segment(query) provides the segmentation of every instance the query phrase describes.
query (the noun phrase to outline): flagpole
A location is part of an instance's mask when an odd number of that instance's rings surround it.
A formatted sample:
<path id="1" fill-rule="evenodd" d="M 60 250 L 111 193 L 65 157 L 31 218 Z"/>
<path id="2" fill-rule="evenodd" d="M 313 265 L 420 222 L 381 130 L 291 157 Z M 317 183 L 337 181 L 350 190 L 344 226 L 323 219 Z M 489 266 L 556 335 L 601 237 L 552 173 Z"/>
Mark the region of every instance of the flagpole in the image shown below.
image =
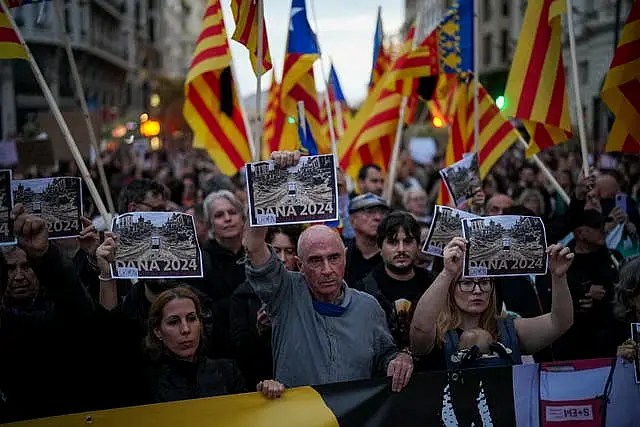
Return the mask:
<path id="1" fill-rule="evenodd" d="M 473 21 L 474 25 L 473 34 L 473 50 L 474 58 L 473 56 L 474 92 L 473 100 L 474 108 L 474 151 L 479 154 L 480 142 L 479 113 L 479 52 L 478 54 L 479 46 L 479 23 L 478 4 L 478 0 L 473 0 Z"/>
<path id="2" fill-rule="evenodd" d="M 389 171 L 385 184 L 383 195 L 384 198 L 390 201 L 393 194 L 393 185 L 397 172 L 397 162 L 399 155 L 405 116 L 408 102 L 408 96 L 404 95 L 402 98 L 399 111 L 398 122 L 389 167 L 388 165 Z M 416 48 L 419 31 L 420 20 L 423 13 L 422 9 L 423 5 L 420 9 L 415 22 L 415 30 L 411 48 L 412 52 Z"/>
<path id="3" fill-rule="evenodd" d="M 103 191 L 105 196 L 109 212 L 114 213 L 116 212 L 112 198 L 111 193 L 104 169 L 99 147 L 93 125 L 91 121 L 82 83 L 72 49 L 70 37 L 66 30 L 61 10 L 57 2 L 53 2 L 53 6 L 56 12 L 58 23 L 62 33 L 65 45 L 65 49 L 75 86 L 76 95 L 79 100 L 81 109 L 88 131 L 90 142 L 96 154 L 96 161 Z"/>
<path id="4" fill-rule="evenodd" d="M 579 87 L 576 52 L 574 26 L 573 25 L 573 13 L 571 0 L 567 0 L 567 19 L 569 36 L 570 54 L 572 66 L 572 76 L 576 106 L 577 117 L 582 159 L 583 172 L 585 176 L 589 175 L 588 153 L 585 128 L 582 105 Z"/>
<path id="5" fill-rule="evenodd" d="M 106 208 L 91 177 L 86 165 L 60 110 L 48 85 L 30 50 L 17 26 L 13 17 L 9 11 L 8 7 L 4 1 L 0 1 L 0 6 L 3 12 L 7 17 L 20 43 L 24 48 L 30 65 L 37 81 L 50 108 L 82 176 L 96 205 L 96 206 L 106 225 L 110 225 L 111 217 Z"/>
<path id="6" fill-rule="evenodd" d="M 335 161 L 336 167 L 338 167 L 338 162 L 337 147 L 335 131 L 331 109 L 331 106 L 328 94 L 328 86 L 327 86 L 323 95 L 327 112 L 327 116 L 329 127 L 332 153 Z M 310 4 L 314 18 L 318 48 L 320 50 L 321 76 L 326 86 L 328 80 L 326 78 L 323 59 L 322 50 L 320 47 L 319 36 L 319 29 L 316 11 L 314 4 L 314 0 L 310 0 Z"/>
<path id="7" fill-rule="evenodd" d="M 566 204 L 570 204 L 570 198 L 554 176 L 548 168 L 535 153 L 532 157 L 533 160 L 543 173 Z M 519 136 L 519 141 L 522 145 L 526 151 L 528 149 L 529 145 L 523 138 L 520 134 Z"/>
<path id="8" fill-rule="evenodd" d="M 255 145 L 252 158 L 254 162 L 260 160 L 262 148 L 263 121 L 262 112 L 262 86 L 261 82 L 262 76 L 262 70 L 264 51 L 263 41 L 264 25 L 264 17 L 263 2 L 260 0 L 255 0 L 258 11 L 258 24 L 257 22 L 258 30 L 256 69 L 256 114 L 257 126 L 255 140 Z"/>

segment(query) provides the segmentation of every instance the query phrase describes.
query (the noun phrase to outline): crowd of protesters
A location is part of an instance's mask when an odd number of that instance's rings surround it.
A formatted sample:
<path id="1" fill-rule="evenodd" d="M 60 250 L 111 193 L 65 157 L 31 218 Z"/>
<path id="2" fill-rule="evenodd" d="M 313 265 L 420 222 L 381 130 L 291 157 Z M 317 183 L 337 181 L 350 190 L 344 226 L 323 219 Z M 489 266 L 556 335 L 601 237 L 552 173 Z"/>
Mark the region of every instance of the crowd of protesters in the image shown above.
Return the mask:
<path id="1" fill-rule="evenodd" d="M 275 399 L 292 387 L 389 376 L 392 391 L 402 391 L 414 372 L 465 367 L 513 365 L 526 362 L 609 357 L 638 358 L 638 348 L 629 338 L 629 323 L 640 322 L 640 214 L 637 203 L 640 192 L 640 161 L 637 157 L 600 155 L 588 175 L 580 173 L 581 158 L 568 147 L 557 147 L 540 155 L 570 198 L 568 204 L 520 149 L 513 148 L 501 158 L 465 208 L 481 215 L 529 215 L 543 217 L 547 233 L 549 267 L 547 275 L 472 279 L 460 277 L 467 242 L 459 237 L 448 243 L 441 258 L 421 253 L 440 186 L 438 158 L 428 165 L 417 164 L 408 151 L 401 152 L 392 200 L 382 199 L 385 175 L 376 165 L 364 165 L 354 183 L 340 173 L 338 181 L 340 225 L 336 230 L 323 225 L 249 228 L 246 223 L 246 186 L 242 173 L 232 178 L 221 175 L 206 153 L 197 150 L 157 151 L 138 158 L 126 145 L 102 158 L 117 212 L 178 211 L 193 214 L 203 259 L 203 279 L 112 280 L 109 265 L 117 253 L 118 239 L 100 219 L 88 191 L 84 191 L 84 229 L 79 238 L 48 240 L 47 224 L 17 205 L 11 213 L 18 245 L 0 248 L 0 422 L 85 411 L 254 391 Z M 52 171 L 14 171 L 14 179 L 42 176 L 78 176 L 74 163 Z M 277 168 L 292 166 L 299 160 L 299 152 L 272 153 Z"/>

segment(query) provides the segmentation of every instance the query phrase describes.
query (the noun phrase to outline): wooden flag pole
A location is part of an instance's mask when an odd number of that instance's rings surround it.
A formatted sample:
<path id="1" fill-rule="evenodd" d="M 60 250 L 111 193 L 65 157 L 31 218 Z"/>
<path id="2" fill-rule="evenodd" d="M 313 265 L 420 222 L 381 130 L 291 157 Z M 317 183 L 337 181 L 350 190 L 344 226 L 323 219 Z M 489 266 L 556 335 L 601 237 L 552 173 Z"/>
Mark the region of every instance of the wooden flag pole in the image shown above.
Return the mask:
<path id="1" fill-rule="evenodd" d="M 99 212 L 102 217 L 105 224 L 110 226 L 111 222 L 111 217 L 106 208 L 91 177 L 78 148 L 50 89 L 45 79 L 32 54 L 16 24 L 14 19 L 10 12 L 8 7 L 4 1 L 0 1 L 0 6 L 3 12 L 7 17 L 19 41 L 26 51 L 29 63 L 36 79 L 50 108 L 73 157 L 94 201 Z"/>
<path id="2" fill-rule="evenodd" d="M 103 191 L 110 213 L 116 213 L 109 186 L 104 169 L 104 167 L 100 153 L 101 151 L 98 144 L 95 130 L 91 121 L 82 83 L 72 49 L 70 37 L 66 30 L 61 10 L 57 2 L 53 2 L 53 6 L 56 12 L 59 27 L 64 39 L 66 55 L 67 55 L 76 92 L 88 131 L 90 142 L 96 154 L 96 161 L 98 168 L 99 175 Z"/>
<path id="3" fill-rule="evenodd" d="M 572 4 L 571 0 L 567 0 L 567 20 L 569 36 L 570 54 L 572 67 L 572 77 L 575 97 L 578 127 L 582 158 L 582 163 L 584 176 L 588 176 L 589 174 L 588 152 L 582 104 L 579 87 L 576 52 L 574 27 L 573 22 L 573 17 Z"/>
<path id="4" fill-rule="evenodd" d="M 383 198 L 390 201 L 393 194 L 393 187 L 397 172 L 397 165 L 402 139 L 402 133 L 408 100 L 408 96 L 403 96 L 400 107 L 397 127 L 389 167 L 388 165 L 389 172 L 386 180 L 383 194 Z M 418 35 L 422 33 L 418 31 L 422 14 L 422 7 L 416 17 L 414 36 L 412 42 L 412 50 L 416 50 Z"/>
<path id="5" fill-rule="evenodd" d="M 258 21 L 257 25 L 258 31 L 256 69 L 256 119 L 257 123 L 254 143 L 255 145 L 253 152 L 253 161 L 255 162 L 260 160 L 262 148 L 263 121 L 262 102 L 262 70 L 264 51 L 263 35 L 264 31 L 264 18 L 263 1 L 259 0 L 254 0 L 256 4 L 258 12 L 257 17 Z"/>
<path id="6" fill-rule="evenodd" d="M 334 159 L 336 167 L 338 167 L 338 162 L 337 145 L 334 125 L 330 102 L 328 94 L 328 81 L 325 74 L 322 50 L 320 47 L 319 38 L 319 29 L 316 11 L 314 4 L 314 0 L 310 0 L 310 4 L 314 18 L 317 43 L 320 51 L 320 59 L 321 67 L 320 65 L 322 79 L 326 86 L 326 88 L 323 97 L 327 112 L 327 117 L 331 143 L 331 149 Z"/>
<path id="7" fill-rule="evenodd" d="M 473 0 L 473 22 L 474 26 L 473 31 L 473 71 L 474 77 L 473 81 L 474 87 L 474 94 L 473 98 L 474 110 L 474 150 L 479 156 L 480 142 L 479 107 L 479 29 L 478 0 Z"/>
<path id="8" fill-rule="evenodd" d="M 570 198 L 565 191 L 561 186 L 548 168 L 535 153 L 532 157 L 533 160 L 543 173 L 567 205 L 570 204 Z M 520 134 L 519 141 L 522 145 L 526 151 L 529 147 L 528 143 L 524 139 Z"/>

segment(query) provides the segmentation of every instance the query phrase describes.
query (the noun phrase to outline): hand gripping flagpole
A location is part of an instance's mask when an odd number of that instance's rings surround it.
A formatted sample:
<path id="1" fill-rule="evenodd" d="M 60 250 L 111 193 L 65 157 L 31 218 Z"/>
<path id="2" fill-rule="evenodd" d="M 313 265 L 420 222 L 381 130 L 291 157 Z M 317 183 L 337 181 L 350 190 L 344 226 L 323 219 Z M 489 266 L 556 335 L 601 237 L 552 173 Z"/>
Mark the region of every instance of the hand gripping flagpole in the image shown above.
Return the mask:
<path id="1" fill-rule="evenodd" d="M 107 179 L 104 170 L 104 166 L 100 154 L 100 150 L 94 128 L 90 117 L 82 83 L 78 70 L 71 45 L 71 40 L 66 30 L 60 6 L 64 7 L 64 5 L 60 5 L 53 1 L 53 6 L 56 12 L 59 27 L 61 31 L 64 40 L 66 52 L 75 86 L 76 95 L 79 100 L 81 109 L 88 131 L 90 142 L 96 154 L 96 161 L 103 191 L 110 213 L 116 213 Z"/>
<path id="2" fill-rule="evenodd" d="M 22 35 L 17 26 L 13 17 L 10 12 L 8 7 L 4 1 L 0 1 L 0 6 L 3 12 L 7 17 L 19 41 L 26 51 L 29 63 L 36 79 L 50 108 L 83 178 L 96 205 L 96 206 L 106 225 L 110 226 L 111 221 L 111 217 L 106 208 L 91 177 L 78 148 L 50 89 L 44 77 Z"/>
<path id="3" fill-rule="evenodd" d="M 262 70 L 264 51 L 263 35 L 264 31 L 264 16 L 263 1 L 259 0 L 253 0 L 255 3 L 258 11 L 257 18 L 257 26 L 258 30 L 257 39 L 256 77 L 256 122 L 257 120 L 256 133 L 254 142 L 253 161 L 255 162 L 260 160 L 262 149 L 263 121 L 262 101 Z"/>

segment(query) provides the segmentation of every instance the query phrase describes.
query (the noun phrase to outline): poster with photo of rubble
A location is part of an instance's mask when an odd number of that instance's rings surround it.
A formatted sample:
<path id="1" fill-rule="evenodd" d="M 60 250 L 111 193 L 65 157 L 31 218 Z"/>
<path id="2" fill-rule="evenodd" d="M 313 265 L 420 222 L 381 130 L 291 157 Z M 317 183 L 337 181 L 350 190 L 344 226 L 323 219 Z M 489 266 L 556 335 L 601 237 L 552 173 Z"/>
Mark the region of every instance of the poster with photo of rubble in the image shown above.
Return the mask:
<path id="1" fill-rule="evenodd" d="M 475 190 L 482 187 L 482 183 L 480 177 L 480 172 L 477 152 L 472 154 L 463 156 L 463 159 L 446 168 L 441 169 L 439 172 L 447 188 L 456 207 L 458 207 L 473 197 Z"/>
<path id="2" fill-rule="evenodd" d="M 13 209 L 13 197 L 11 187 L 12 171 L 8 169 L 6 170 L 0 170 L 0 246 L 5 245 L 12 245 L 18 243 L 13 232 L 13 224 L 10 217 L 11 210 Z"/>
<path id="3" fill-rule="evenodd" d="M 463 237 L 467 240 L 468 244 L 465 254 L 463 273 L 463 277 L 489 277 L 531 275 L 541 275 L 546 274 L 548 261 L 546 250 L 547 246 L 545 229 L 543 221 L 539 217 L 508 215 L 466 219 L 462 220 Z"/>
<path id="4" fill-rule="evenodd" d="M 631 323 L 631 338 L 635 343 L 637 352 L 634 361 L 635 380 L 637 384 L 640 384 L 640 327 L 640 323 Z"/>
<path id="5" fill-rule="evenodd" d="M 303 156 L 297 165 L 286 169 L 276 168 L 273 161 L 265 161 L 248 164 L 246 169 L 250 226 L 260 226 L 334 221 L 338 221 L 337 190 L 337 180 L 333 155 L 320 155 L 316 156 Z"/>
<path id="6" fill-rule="evenodd" d="M 53 178 L 47 178 L 12 181 L 13 200 L 15 204 L 22 203 L 26 213 L 38 216 L 47 222 L 50 239 L 69 238 L 78 236 L 83 228 L 81 220 L 82 210 L 82 196 L 81 179 L 76 177 L 57 177 Z"/>
<path id="7" fill-rule="evenodd" d="M 427 238 L 423 247 L 422 252 L 435 256 L 442 257 L 445 246 L 455 237 L 462 237 L 462 219 L 469 218 L 478 218 L 477 215 L 445 206 L 436 205 L 430 229 Z"/>
<path id="8" fill-rule="evenodd" d="M 112 230 L 117 236 L 117 244 L 116 257 L 111 266 L 111 273 L 114 278 L 156 279 L 165 278 L 198 278 L 203 276 L 202 258 L 196 235 L 195 225 L 192 215 L 176 212 L 134 212 L 120 215 L 113 219 Z"/>

